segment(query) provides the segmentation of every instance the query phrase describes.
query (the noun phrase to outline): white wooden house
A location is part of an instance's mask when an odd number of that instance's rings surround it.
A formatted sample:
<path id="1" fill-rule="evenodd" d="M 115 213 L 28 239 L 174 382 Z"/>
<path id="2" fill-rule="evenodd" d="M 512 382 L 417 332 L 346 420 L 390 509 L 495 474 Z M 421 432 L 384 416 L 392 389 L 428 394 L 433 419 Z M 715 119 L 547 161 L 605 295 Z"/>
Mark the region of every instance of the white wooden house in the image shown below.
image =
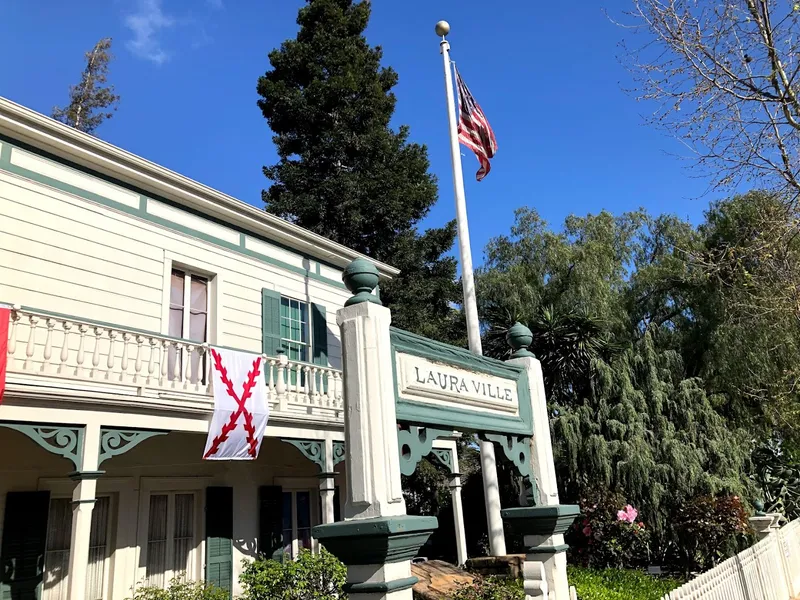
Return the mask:
<path id="1" fill-rule="evenodd" d="M 123 600 L 138 582 L 161 586 L 179 572 L 191 579 L 206 579 L 236 592 L 242 559 L 276 552 L 291 556 L 313 544 L 310 526 L 338 518 L 340 500 L 335 490 L 344 484 L 341 353 L 334 313 L 350 295 L 341 282 L 341 270 L 359 254 L 247 204 L 0 97 L 0 303 L 11 305 L 6 390 L 0 409 L 0 600 Z M 201 460 L 213 402 L 208 383 L 208 344 L 262 353 L 268 367 L 271 416 L 257 461 L 213 462 Z M 398 273 L 391 266 L 375 263 L 384 278 Z"/>

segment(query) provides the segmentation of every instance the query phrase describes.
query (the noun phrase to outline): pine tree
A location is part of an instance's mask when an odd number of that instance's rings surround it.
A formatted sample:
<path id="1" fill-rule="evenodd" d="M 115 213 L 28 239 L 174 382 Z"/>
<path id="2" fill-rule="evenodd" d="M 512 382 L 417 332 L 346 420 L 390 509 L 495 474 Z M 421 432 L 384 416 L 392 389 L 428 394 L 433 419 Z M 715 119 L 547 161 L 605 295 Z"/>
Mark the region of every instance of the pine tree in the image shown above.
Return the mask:
<path id="1" fill-rule="evenodd" d="M 274 183 L 262 193 L 268 211 L 402 270 L 401 276 L 381 287 L 381 298 L 392 310 L 395 325 L 433 337 L 454 339 L 456 327 L 451 303 L 459 298 L 454 259 L 442 255 L 451 249 L 455 234 L 454 223 L 419 234 L 417 226 L 437 200 L 437 181 L 430 173 L 426 146 L 409 142 L 409 128 L 403 125 L 395 131 L 389 125 L 397 102 L 392 90 L 399 78 L 393 68 L 381 66 L 382 48 L 369 46 L 364 36 L 371 9 L 368 1 L 336 0 L 307 0 L 297 19 L 300 29 L 295 39 L 288 40 L 268 55 L 272 68 L 259 78 L 257 90 L 261 98 L 257 103 L 273 131 L 280 161 L 264 168 L 264 175 Z"/>
<path id="2" fill-rule="evenodd" d="M 110 51 L 112 42 L 112 38 L 103 38 L 95 45 L 93 49 L 85 54 L 87 63 L 81 77 L 80 84 L 70 87 L 70 103 L 63 107 L 54 107 L 52 114 L 53 118 L 86 133 L 93 134 L 96 128 L 107 119 L 111 118 L 119 100 L 119 96 L 114 93 L 114 86 L 106 85 L 108 72 L 108 66 L 113 57 Z"/>

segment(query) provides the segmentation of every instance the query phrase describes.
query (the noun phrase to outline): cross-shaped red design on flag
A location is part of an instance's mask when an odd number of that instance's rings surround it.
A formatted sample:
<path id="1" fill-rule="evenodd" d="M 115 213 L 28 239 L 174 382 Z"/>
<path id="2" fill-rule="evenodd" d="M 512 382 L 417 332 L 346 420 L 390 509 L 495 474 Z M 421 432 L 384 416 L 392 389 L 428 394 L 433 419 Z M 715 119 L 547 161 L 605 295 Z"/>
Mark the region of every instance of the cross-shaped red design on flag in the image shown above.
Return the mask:
<path id="1" fill-rule="evenodd" d="M 204 459 L 216 454 L 221 444 L 228 440 L 229 435 L 237 426 L 239 418 L 243 415 L 244 419 L 243 426 L 246 432 L 248 446 L 248 454 L 254 458 L 257 454 L 258 443 L 255 437 L 255 429 L 253 423 L 253 414 L 247 410 L 246 404 L 256 384 L 256 379 L 260 371 L 261 356 L 254 359 L 252 368 L 248 373 L 247 379 L 244 383 L 242 393 L 239 397 L 234 390 L 232 382 L 228 376 L 227 370 L 223 364 L 220 354 L 214 348 L 210 349 L 213 360 L 214 369 L 219 373 L 220 379 L 225 386 L 229 396 L 234 399 L 237 405 L 237 409 L 231 416 L 228 422 L 222 426 L 220 433 L 213 440 L 211 446 L 204 456 Z"/>

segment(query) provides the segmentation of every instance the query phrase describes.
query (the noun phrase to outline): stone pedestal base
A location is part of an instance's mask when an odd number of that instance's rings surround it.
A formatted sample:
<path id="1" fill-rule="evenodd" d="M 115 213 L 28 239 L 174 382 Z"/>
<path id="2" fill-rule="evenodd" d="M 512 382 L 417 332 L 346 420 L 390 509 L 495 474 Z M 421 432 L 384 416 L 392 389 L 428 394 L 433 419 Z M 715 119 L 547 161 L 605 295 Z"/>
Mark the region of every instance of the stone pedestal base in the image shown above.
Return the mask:
<path id="1" fill-rule="evenodd" d="M 411 561 L 438 525 L 436 517 L 402 516 L 360 519 L 320 525 L 313 528 L 313 534 L 326 548 L 347 566 L 348 573 L 345 591 L 351 600 L 412 600 L 412 587 L 418 579 L 411 575 Z"/>
<path id="2" fill-rule="evenodd" d="M 523 567 L 524 589 L 527 600 L 569 600 L 569 588 L 566 571 L 566 551 L 568 547 L 564 542 L 563 535 L 579 514 L 579 507 L 575 505 L 555 505 L 553 506 L 527 507 L 504 509 L 502 515 L 512 528 L 523 534 L 526 547 L 525 563 Z"/>

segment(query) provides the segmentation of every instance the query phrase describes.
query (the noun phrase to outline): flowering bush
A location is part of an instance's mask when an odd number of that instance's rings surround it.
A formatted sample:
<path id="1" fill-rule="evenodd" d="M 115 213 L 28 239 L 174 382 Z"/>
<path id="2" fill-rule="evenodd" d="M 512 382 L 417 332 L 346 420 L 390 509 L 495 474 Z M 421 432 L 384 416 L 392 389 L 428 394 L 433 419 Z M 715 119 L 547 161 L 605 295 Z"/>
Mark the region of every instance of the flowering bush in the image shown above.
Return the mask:
<path id="1" fill-rule="evenodd" d="M 607 494 L 581 499 L 581 515 L 573 524 L 567 535 L 572 561 L 578 564 L 595 568 L 615 568 L 638 567 L 648 564 L 650 535 L 649 531 L 642 521 L 637 521 L 639 513 L 631 504 L 624 504 L 618 496 Z"/>
<path id="2" fill-rule="evenodd" d="M 702 571 L 710 568 L 749 545 L 750 528 L 744 506 L 738 495 L 705 495 L 694 498 L 677 509 L 672 516 L 677 539 L 677 545 L 681 554 L 680 558 L 684 572 Z"/>

